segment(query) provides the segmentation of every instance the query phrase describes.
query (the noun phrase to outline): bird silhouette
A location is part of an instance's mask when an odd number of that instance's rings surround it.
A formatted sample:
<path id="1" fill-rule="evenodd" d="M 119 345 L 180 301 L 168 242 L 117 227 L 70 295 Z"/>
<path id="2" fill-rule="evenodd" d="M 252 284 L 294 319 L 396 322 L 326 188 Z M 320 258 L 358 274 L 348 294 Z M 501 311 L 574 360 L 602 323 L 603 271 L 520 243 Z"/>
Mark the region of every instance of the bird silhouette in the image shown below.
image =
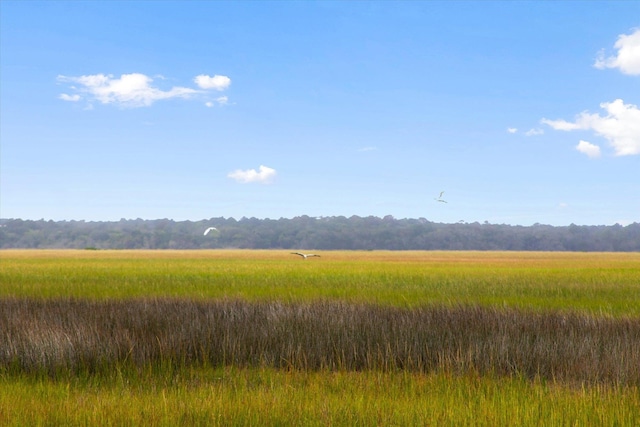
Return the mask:
<path id="1" fill-rule="evenodd" d="M 306 254 L 298 252 L 292 252 L 291 254 L 299 255 L 305 259 L 307 259 L 309 257 L 320 257 L 320 255 L 314 254 Z"/>
<path id="2" fill-rule="evenodd" d="M 438 201 L 436 202 L 447 203 L 447 201 L 443 199 L 442 198 L 443 193 L 444 195 L 444 191 L 441 191 L 438 197 L 439 198 L 434 198 L 434 200 Z"/>

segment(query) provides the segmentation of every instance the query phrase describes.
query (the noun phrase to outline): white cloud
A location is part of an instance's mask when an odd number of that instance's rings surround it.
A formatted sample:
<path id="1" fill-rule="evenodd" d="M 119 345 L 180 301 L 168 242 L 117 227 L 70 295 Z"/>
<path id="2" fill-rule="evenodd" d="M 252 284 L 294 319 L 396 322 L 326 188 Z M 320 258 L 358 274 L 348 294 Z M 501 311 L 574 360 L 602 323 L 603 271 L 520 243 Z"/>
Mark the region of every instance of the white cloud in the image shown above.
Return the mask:
<path id="1" fill-rule="evenodd" d="M 599 69 L 612 68 L 618 68 L 622 73 L 632 75 L 640 75 L 640 28 L 635 30 L 630 35 L 623 34 L 619 36 L 614 46 L 618 53 L 613 56 L 605 57 L 604 50 L 599 53 L 594 66 Z"/>
<path id="2" fill-rule="evenodd" d="M 213 101 L 209 101 L 205 102 L 205 106 L 210 108 L 215 106 L 217 102 L 218 105 L 227 105 L 228 103 L 228 97 L 226 96 L 222 96 L 217 98 Z"/>
<path id="3" fill-rule="evenodd" d="M 517 133 L 518 131 L 518 129 L 516 128 L 507 128 L 507 132 L 513 134 Z"/>
<path id="4" fill-rule="evenodd" d="M 599 146 L 583 140 L 580 140 L 578 145 L 576 146 L 576 150 L 586 155 L 591 158 L 595 158 L 600 157 L 601 151 Z"/>
<path id="5" fill-rule="evenodd" d="M 66 101 L 75 102 L 79 101 L 81 99 L 80 95 L 76 94 L 72 95 L 68 95 L 68 94 L 63 93 L 59 95 L 59 99 Z"/>
<path id="6" fill-rule="evenodd" d="M 118 78 L 106 74 L 85 75 L 77 77 L 59 75 L 57 80 L 62 83 L 70 83 L 69 88 L 77 93 L 72 94 L 64 93 L 59 95 L 59 99 L 76 102 L 85 99 L 90 105 L 94 102 L 105 104 L 114 104 L 124 107 L 139 107 L 150 106 L 156 101 L 175 98 L 188 98 L 201 93 L 208 89 L 223 90 L 229 86 L 231 81 L 228 77 L 216 75 L 212 77 L 201 75 L 194 78 L 200 89 L 177 86 L 164 90 L 152 85 L 155 79 L 140 73 L 133 73 L 129 74 L 123 74 Z M 218 104 L 223 105 L 228 103 L 228 97 L 222 96 L 215 100 Z M 154 76 L 159 80 L 166 80 L 162 75 Z M 206 103 L 207 106 L 213 106 L 213 103 Z"/>
<path id="7" fill-rule="evenodd" d="M 229 77 L 220 75 L 214 75 L 213 77 L 206 75 L 202 74 L 195 77 L 194 81 L 200 88 L 205 89 L 214 89 L 220 91 L 228 88 L 231 84 L 231 80 Z"/>
<path id="8" fill-rule="evenodd" d="M 548 125 L 554 129 L 563 131 L 580 130 L 592 130 L 596 134 L 605 138 L 614 149 L 616 155 L 620 156 L 627 155 L 635 155 L 640 154 L 640 110 L 636 105 L 630 104 L 624 104 L 623 99 L 616 99 L 615 101 L 602 103 L 600 107 L 606 110 L 607 116 L 602 116 L 585 112 L 579 114 L 574 122 L 570 122 L 563 120 L 554 120 L 542 119 L 541 123 Z"/>
<path id="9" fill-rule="evenodd" d="M 534 136 L 544 134 L 544 130 L 542 129 L 537 128 L 533 128 L 531 129 L 524 134 L 527 136 Z"/>
<path id="10" fill-rule="evenodd" d="M 241 183 L 250 183 L 255 182 L 262 183 L 266 184 L 271 182 L 276 175 L 276 170 L 265 166 L 260 164 L 258 172 L 254 169 L 242 170 L 236 170 L 228 174 L 227 176 Z"/>
<path id="11" fill-rule="evenodd" d="M 541 123 L 548 125 L 556 130 L 568 131 L 580 129 L 584 129 L 579 125 L 580 124 L 568 122 L 564 120 L 551 120 L 543 118 L 541 121 Z"/>
<path id="12" fill-rule="evenodd" d="M 111 75 L 98 74 L 94 75 L 87 75 L 78 77 L 58 76 L 58 81 L 80 84 L 80 88 L 70 87 L 87 96 L 89 101 L 97 101 L 104 104 L 117 104 L 126 107 L 137 107 L 148 106 L 159 100 L 174 98 L 186 98 L 197 93 L 197 90 L 184 87 L 174 87 L 165 91 L 152 86 L 153 79 L 143 74 L 138 73 L 122 74 L 119 78 L 115 78 Z M 80 94 L 76 94 L 79 99 Z"/>

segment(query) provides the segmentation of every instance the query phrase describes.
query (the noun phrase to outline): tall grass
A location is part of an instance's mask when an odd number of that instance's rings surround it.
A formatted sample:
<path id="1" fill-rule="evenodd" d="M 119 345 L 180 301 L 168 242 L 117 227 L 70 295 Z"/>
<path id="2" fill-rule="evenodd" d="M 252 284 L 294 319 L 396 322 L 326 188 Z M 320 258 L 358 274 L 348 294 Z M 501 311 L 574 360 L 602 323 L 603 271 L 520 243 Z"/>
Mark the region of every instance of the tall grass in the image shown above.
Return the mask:
<path id="1" fill-rule="evenodd" d="M 388 426 L 623 426 L 636 427 L 640 421 L 638 389 L 597 386 L 585 388 L 568 388 L 544 382 L 532 382 L 525 379 L 470 375 L 385 373 L 371 371 L 355 372 L 309 372 L 243 368 L 182 370 L 170 378 L 149 376 L 135 379 L 116 377 L 107 382 L 104 378 L 85 380 L 51 380 L 26 377 L 0 377 L 0 426 L 62 425 L 67 426 L 107 425 L 146 425 L 163 426 L 190 425 L 223 426 L 371 426 L 375 425 Z"/>
<path id="2" fill-rule="evenodd" d="M 102 373 L 122 369 L 179 369 L 186 366 L 207 366 L 264 367 L 311 371 L 402 371 L 422 373 L 436 372 L 471 373 L 549 380 L 554 382 L 640 386 L 640 318 L 612 318 L 573 313 L 538 313 L 530 311 L 473 306 L 427 307 L 409 309 L 327 301 L 291 304 L 276 302 L 249 302 L 238 300 L 198 301 L 179 299 L 146 299 L 119 301 L 5 299 L 0 301 L 0 371 L 9 374 L 32 372 L 52 376 Z"/>
<path id="3" fill-rule="evenodd" d="M 640 253 L 611 254 L 607 253 L 431 252 L 323 252 L 321 258 L 306 260 L 282 251 L 16 251 L 0 251 L 0 297 L 115 299 L 162 297 L 198 299 L 240 298 L 247 300 L 277 300 L 285 302 L 304 302 L 312 300 L 327 300 L 407 307 L 430 305 L 480 305 L 542 310 L 572 310 L 617 316 L 640 316 Z"/>

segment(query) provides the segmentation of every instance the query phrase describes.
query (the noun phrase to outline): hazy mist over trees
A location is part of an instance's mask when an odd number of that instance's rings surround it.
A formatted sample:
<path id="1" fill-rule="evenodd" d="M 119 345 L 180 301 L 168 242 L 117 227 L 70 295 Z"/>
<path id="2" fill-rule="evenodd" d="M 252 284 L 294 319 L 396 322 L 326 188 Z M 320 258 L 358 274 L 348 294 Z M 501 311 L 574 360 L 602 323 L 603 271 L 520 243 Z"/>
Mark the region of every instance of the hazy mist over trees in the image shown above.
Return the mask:
<path id="1" fill-rule="evenodd" d="M 0 219 L 0 248 L 149 249 L 213 249 L 218 248 L 348 250 L 509 250 L 540 251 L 640 251 L 640 224 L 601 226 L 554 226 L 546 225 L 518 226 L 483 223 L 462 223 L 448 224 L 431 222 L 425 219 L 396 219 L 391 216 L 379 217 L 315 217 L 302 216 L 289 219 L 215 218 L 197 221 L 176 221 L 167 219 L 147 220 L 138 219 L 107 222 Z M 203 235 L 207 227 L 216 227 L 217 231 Z"/>

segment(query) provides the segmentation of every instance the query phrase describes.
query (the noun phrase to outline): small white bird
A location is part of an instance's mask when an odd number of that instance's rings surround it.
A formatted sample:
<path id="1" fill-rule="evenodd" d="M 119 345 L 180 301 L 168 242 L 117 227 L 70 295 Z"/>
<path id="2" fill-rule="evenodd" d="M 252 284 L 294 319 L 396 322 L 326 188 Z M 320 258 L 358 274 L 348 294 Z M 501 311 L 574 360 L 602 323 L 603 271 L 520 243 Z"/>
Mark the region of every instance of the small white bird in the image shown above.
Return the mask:
<path id="1" fill-rule="evenodd" d="M 306 259 L 309 257 L 320 257 L 320 255 L 312 254 L 305 254 L 298 252 L 293 252 L 290 254 L 295 254 L 300 256 Z"/>
<path id="2" fill-rule="evenodd" d="M 217 228 L 213 227 L 210 227 L 205 230 L 203 235 L 207 235 L 209 232 L 213 230 L 218 231 Z"/>
<path id="3" fill-rule="evenodd" d="M 444 192 L 445 191 L 441 191 L 439 196 L 438 197 L 438 198 L 433 199 L 436 200 L 438 202 L 447 203 L 447 201 L 443 199 L 442 200 L 442 196 Z"/>

